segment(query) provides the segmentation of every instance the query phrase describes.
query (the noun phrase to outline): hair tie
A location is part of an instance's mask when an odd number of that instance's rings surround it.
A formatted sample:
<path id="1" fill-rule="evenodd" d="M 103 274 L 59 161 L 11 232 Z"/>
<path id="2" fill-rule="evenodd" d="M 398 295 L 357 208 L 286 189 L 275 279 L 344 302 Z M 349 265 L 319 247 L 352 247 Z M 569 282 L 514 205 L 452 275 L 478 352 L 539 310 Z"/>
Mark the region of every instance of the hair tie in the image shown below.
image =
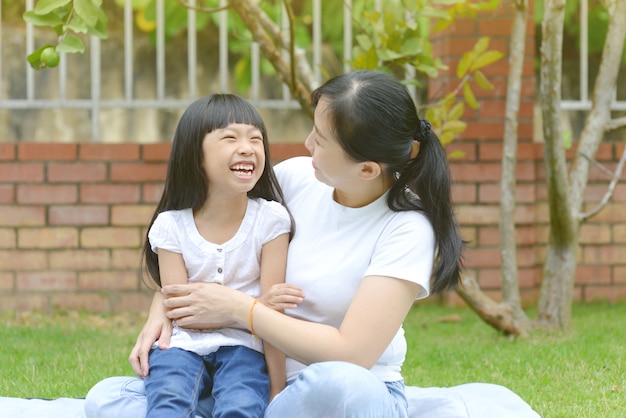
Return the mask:
<path id="1" fill-rule="evenodd" d="M 431 124 L 428 120 L 422 119 L 419 124 L 418 131 L 418 142 L 419 142 L 424 138 L 428 138 L 431 132 Z"/>

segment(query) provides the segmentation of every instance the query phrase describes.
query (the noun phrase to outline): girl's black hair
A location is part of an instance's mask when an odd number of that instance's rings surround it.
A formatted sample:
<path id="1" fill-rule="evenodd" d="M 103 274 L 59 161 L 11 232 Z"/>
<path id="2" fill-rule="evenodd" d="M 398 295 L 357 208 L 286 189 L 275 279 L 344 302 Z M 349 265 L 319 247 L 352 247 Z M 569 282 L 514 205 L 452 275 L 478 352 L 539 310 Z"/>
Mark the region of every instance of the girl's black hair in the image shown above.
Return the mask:
<path id="1" fill-rule="evenodd" d="M 464 246 L 452 205 L 451 196 L 451 177 L 445 152 L 436 134 L 430 130 L 430 123 L 419 119 L 415 104 L 406 87 L 392 76 L 382 72 L 361 70 L 348 73 L 332 79 L 312 92 L 312 104 L 315 108 L 323 97 L 328 107 L 328 116 L 336 137 L 349 157 L 358 162 L 373 161 L 382 164 L 396 180 L 389 193 L 387 204 L 392 211 L 418 210 L 423 212 L 431 222 L 436 240 L 437 254 L 432 275 L 431 291 L 435 293 L 455 287 L 459 281 L 462 268 L 462 254 Z M 412 152 L 415 141 L 419 141 L 419 150 L 413 159 Z"/>
<path id="2" fill-rule="evenodd" d="M 202 207 L 208 197 L 208 181 L 203 166 L 203 140 L 207 134 L 217 129 L 222 129 L 233 123 L 247 124 L 257 127 L 262 133 L 265 157 L 264 171 L 257 183 L 248 193 L 249 197 L 278 201 L 284 205 L 284 197 L 271 164 L 267 131 L 263 119 L 253 105 L 241 97 L 230 94 L 213 94 L 194 101 L 184 112 L 176 128 L 171 149 L 163 193 L 150 222 L 148 232 L 160 212 L 171 210 L 178 210 L 190 208 L 196 210 Z M 147 231 L 142 252 L 143 263 L 149 275 L 157 285 L 161 286 L 157 253 L 152 252 Z"/>

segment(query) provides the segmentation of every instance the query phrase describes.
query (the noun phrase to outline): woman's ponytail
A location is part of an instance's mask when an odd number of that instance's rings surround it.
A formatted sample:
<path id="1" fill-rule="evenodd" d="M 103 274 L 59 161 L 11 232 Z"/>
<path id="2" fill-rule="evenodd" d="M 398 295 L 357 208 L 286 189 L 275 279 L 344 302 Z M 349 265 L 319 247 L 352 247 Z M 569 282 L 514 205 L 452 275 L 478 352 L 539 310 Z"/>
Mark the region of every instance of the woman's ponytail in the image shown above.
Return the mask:
<path id="1" fill-rule="evenodd" d="M 451 177 L 445 152 L 437 136 L 431 129 L 429 121 L 421 120 L 416 130 L 415 138 L 419 144 L 417 155 L 409 161 L 407 165 L 399 174 L 398 180 L 392 188 L 389 197 L 389 205 L 394 210 L 416 209 L 423 211 L 432 224 L 437 245 L 437 254 L 433 271 L 432 293 L 437 293 L 447 289 L 453 288 L 458 284 L 462 267 L 462 259 L 463 243 L 452 205 L 451 196 Z M 419 199 L 415 200 L 414 193 Z"/>

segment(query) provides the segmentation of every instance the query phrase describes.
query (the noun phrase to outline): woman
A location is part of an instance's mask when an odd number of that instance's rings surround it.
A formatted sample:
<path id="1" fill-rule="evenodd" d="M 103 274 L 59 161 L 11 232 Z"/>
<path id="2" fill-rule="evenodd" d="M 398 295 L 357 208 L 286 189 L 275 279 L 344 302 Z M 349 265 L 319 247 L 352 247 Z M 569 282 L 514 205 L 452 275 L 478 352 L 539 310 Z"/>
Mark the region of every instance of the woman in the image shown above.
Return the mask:
<path id="1" fill-rule="evenodd" d="M 296 231 L 289 248 L 285 286 L 277 285 L 268 299 L 275 302 L 269 307 L 240 292 L 215 284 L 178 285 L 165 287 L 152 306 L 150 316 L 129 359 L 138 373 L 144 370 L 149 347 L 159 337 L 162 344 L 171 331 L 164 314 L 181 326 L 205 327 L 212 323 L 235 321 L 287 355 L 287 388 L 277 395 L 266 410 L 266 417 L 408 417 L 408 406 L 401 373 L 406 347 L 402 324 L 415 300 L 455 286 L 459 280 L 463 245 L 450 199 L 450 175 L 444 150 L 429 123 L 418 118 L 414 102 L 402 84 L 387 74 L 369 71 L 356 71 L 332 79 L 313 92 L 314 128 L 304 143 L 312 157 L 300 157 L 285 161 L 276 167 L 276 174 L 295 222 Z M 142 407 L 142 382 L 126 378 L 112 378 L 99 383 L 87 396 L 87 409 L 115 411 L 92 416 L 131 416 L 128 407 L 139 415 Z M 287 309 L 284 315 L 274 309 L 276 303 Z M 209 411 L 211 399 L 207 396 L 203 411 Z"/>

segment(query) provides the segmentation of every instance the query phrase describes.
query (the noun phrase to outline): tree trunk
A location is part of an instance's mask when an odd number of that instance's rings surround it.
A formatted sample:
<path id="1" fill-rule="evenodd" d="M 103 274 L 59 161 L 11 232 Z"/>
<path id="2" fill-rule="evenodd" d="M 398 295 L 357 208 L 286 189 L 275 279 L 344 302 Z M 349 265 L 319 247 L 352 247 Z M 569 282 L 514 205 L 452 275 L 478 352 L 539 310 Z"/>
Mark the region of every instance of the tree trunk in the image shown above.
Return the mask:
<path id="1" fill-rule="evenodd" d="M 503 302 L 498 304 L 483 293 L 474 278 L 464 277 L 457 291 L 461 297 L 486 323 L 508 335 L 527 336 L 530 329 L 530 321 L 521 306 L 517 265 L 515 233 L 515 210 L 517 135 L 522 72 L 524 57 L 528 4 L 528 0 L 515 0 L 515 10 L 509 50 L 509 71 L 507 89 L 506 114 L 502 167 L 500 217 L 500 227 L 501 263 Z"/>
<path id="2" fill-rule="evenodd" d="M 563 148 L 559 117 L 561 60 L 564 0 L 547 1 L 543 24 L 541 97 L 544 117 L 545 155 L 550 211 L 550 233 L 537 319 L 539 325 L 566 331 L 570 329 L 572 296 L 577 262 L 578 238 L 584 194 L 589 176 L 590 162 L 594 157 L 610 121 L 610 107 L 615 87 L 626 34 L 626 0 L 607 1 L 610 19 L 608 32 L 599 71 L 594 88 L 592 108 L 586 120 L 568 183 L 565 166 L 565 153 Z"/>
<path id="3" fill-rule="evenodd" d="M 520 295 L 516 253 L 515 224 L 516 190 L 516 162 L 518 135 L 518 120 L 525 46 L 526 28 L 528 17 L 528 0 L 514 0 L 515 12 L 511 35 L 509 51 L 509 69 L 506 102 L 504 142 L 503 146 L 500 215 L 500 223 L 499 227 L 501 251 L 501 266 L 503 301 L 511 307 L 511 315 L 515 318 L 513 322 L 520 327 L 519 334 L 524 336 L 530 328 L 530 321 L 522 309 Z"/>
<path id="4" fill-rule="evenodd" d="M 571 295 L 576 262 L 578 227 L 577 211 L 572 207 L 568 180 L 564 145 L 560 118 L 563 28 L 565 5 L 565 0 L 547 0 L 544 4 L 545 8 L 542 25 L 541 64 L 541 99 L 543 120 L 545 164 L 550 220 L 550 230 L 546 263 L 544 267 L 544 275 L 540 294 L 538 323 L 544 326 L 566 330 L 570 329 Z"/>

